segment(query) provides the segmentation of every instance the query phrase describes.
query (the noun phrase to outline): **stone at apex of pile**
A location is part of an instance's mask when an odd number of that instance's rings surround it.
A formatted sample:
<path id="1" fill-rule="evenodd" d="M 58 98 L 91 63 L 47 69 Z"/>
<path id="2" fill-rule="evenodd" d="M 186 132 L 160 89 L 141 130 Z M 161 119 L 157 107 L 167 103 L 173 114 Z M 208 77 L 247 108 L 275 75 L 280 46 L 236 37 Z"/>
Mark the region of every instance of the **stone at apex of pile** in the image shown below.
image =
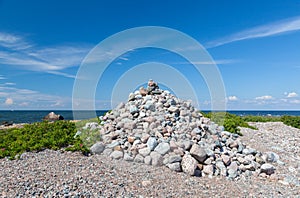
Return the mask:
<path id="1" fill-rule="evenodd" d="M 119 104 L 117 108 L 114 109 L 101 118 L 102 122 L 102 126 L 96 124 L 101 134 L 102 141 L 97 143 L 91 147 L 91 151 L 97 154 L 102 153 L 110 156 L 115 159 L 122 159 L 150 165 L 159 166 L 163 165 L 175 171 L 182 171 L 190 175 L 203 176 L 214 176 L 221 175 L 233 179 L 243 175 L 255 175 L 264 174 L 269 175 L 274 173 L 275 167 L 270 163 L 278 160 L 279 156 L 275 154 L 268 153 L 264 154 L 252 148 L 248 147 L 239 140 L 238 135 L 229 133 L 222 127 L 205 118 L 192 106 L 191 102 L 178 99 L 168 91 L 160 90 L 156 84 L 155 89 L 151 88 L 146 89 L 142 88 L 134 93 L 130 93 L 128 102 Z"/>

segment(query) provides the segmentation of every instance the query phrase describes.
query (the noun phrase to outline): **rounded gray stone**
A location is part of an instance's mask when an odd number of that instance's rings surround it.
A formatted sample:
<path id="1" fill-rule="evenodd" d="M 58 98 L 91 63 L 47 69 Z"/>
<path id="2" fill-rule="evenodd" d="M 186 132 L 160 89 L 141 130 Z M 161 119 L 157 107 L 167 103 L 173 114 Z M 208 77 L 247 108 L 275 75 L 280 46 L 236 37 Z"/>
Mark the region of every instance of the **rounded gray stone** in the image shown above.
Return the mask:
<path id="1" fill-rule="evenodd" d="M 118 159 L 123 158 L 123 152 L 121 151 L 114 151 L 110 154 L 110 158 L 111 157 L 115 159 Z"/>
<path id="2" fill-rule="evenodd" d="M 180 162 L 176 162 L 174 163 L 168 164 L 167 167 L 172 170 L 177 172 L 181 172 L 182 171 L 181 168 Z"/>
<path id="3" fill-rule="evenodd" d="M 158 144 L 154 150 L 155 151 L 162 155 L 166 154 L 170 149 L 170 147 L 169 143 L 163 142 L 162 142 Z"/>
<path id="4" fill-rule="evenodd" d="M 158 143 L 155 137 L 150 137 L 147 142 L 148 143 L 146 143 L 148 147 L 152 152 L 154 150 Z"/>
<path id="5" fill-rule="evenodd" d="M 91 153 L 96 154 L 100 154 L 104 151 L 105 147 L 105 144 L 101 142 L 99 142 L 95 143 L 91 148 L 90 147 Z"/>
<path id="6" fill-rule="evenodd" d="M 139 154 L 140 154 L 145 157 L 145 156 L 149 155 L 151 151 L 149 147 L 146 147 L 138 150 Z"/>

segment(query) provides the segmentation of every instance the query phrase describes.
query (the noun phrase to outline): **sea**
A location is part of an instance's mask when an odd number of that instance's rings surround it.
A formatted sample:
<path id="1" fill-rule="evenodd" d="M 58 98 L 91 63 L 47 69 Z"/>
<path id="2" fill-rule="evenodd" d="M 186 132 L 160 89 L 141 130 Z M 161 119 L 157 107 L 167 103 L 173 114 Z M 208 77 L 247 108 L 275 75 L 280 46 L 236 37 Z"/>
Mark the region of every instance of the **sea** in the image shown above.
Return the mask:
<path id="1" fill-rule="evenodd" d="M 74 119 L 72 110 L 20 110 L 8 111 L 0 110 L 0 125 L 5 122 L 14 123 L 28 123 L 41 122 L 44 116 L 45 116 L 51 112 L 62 115 L 63 116 L 65 120 L 72 120 Z M 280 116 L 285 115 L 300 116 L 300 111 L 284 111 L 282 110 L 278 111 L 262 110 L 264 111 L 242 110 L 238 110 L 240 111 L 234 110 L 236 111 L 226 111 L 228 112 L 236 115 L 243 116 L 249 115 L 262 116 Z M 108 110 L 98 110 L 92 114 L 91 115 L 91 111 L 84 111 L 76 112 L 76 118 L 79 119 L 88 119 L 92 117 L 90 116 L 96 113 L 97 116 L 101 116 L 105 114 Z M 202 111 L 206 113 L 211 111 Z"/>

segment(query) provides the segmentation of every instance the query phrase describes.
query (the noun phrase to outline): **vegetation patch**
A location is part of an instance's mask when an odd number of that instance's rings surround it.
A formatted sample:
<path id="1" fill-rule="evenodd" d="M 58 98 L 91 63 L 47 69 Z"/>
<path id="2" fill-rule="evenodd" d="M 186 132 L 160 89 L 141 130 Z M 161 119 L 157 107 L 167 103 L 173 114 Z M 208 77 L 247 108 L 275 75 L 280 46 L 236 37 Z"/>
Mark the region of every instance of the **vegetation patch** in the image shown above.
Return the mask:
<path id="1" fill-rule="evenodd" d="M 43 121 L 45 122 L 40 122 L 26 125 L 22 128 L 15 128 L 3 130 L 0 130 L 0 158 L 9 157 L 12 159 L 14 159 L 16 155 L 20 154 L 24 152 L 35 151 L 40 151 L 46 149 L 53 149 L 55 150 L 66 147 L 68 148 L 65 150 L 73 151 L 80 151 L 85 155 L 90 151 L 83 143 L 80 137 L 75 137 L 76 132 L 77 132 L 76 128 L 75 123 L 68 121 L 63 121 L 49 122 Z"/>
<path id="2" fill-rule="evenodd" d="M 240 130 L 238 127 L 244 127 L 253 129 L 257 129 L 254 127 L 249 125 L 247 122 L 282 122 L 287 125 L 290 126 L 300 129 L 300 116 L 290 116 L 286 115 L 282 116 L 255 116 L 251 115 L 243 116 L 239 116 L 225 112 L 211 112 L 207 113 L 201 112 L 203 116 L 209 118 L 214 122 L 225 127 L 223 128 L 227 131 L 241 135 Z"/>
<path id="3" fill-rule="evenodd" d="M 285 116 L 281 116 L 281 121 L 285 124 L 289 126 L 290 126 L 300 129 L 300 116 L 293 116 L 283 115 Z"/>
<path id="4" fill-rule="evenodd" d="M 224 126 L 225 131 L 242 135 L 239 128 L 237 127 L 245 127 L 253 129 L 257 129 L 255 127 L 251 126 L 239 116 L 225 112 L 213 112 L 205 113 L 201 112 L 203 116 L 209 118 L 214 122 L 219 125 Z"/>

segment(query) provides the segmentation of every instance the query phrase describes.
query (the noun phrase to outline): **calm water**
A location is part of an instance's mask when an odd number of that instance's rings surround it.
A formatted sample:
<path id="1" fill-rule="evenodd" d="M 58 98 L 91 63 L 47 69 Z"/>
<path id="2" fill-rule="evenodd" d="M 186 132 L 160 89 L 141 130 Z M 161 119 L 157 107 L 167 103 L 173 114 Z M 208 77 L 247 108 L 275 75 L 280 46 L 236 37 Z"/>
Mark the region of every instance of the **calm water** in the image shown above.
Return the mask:
<path id="1" fill-rule="evenodd" d="M 16 123 L 30 123 L 42 121 L 42 118 L 52 111 L 42 110 L 44 111 L 0 111 L 0 124 L 5 121 Z M 300 111 L 227 111 L 230 113 L 235 114 L 240 116 L 249 115 L 270 116 L 292 115 L 296 116 L 300 116 Z M 56 110 L 58 111 L 53 111 L 54 113 L 62 115 L 65 119 L 66 120 L 73 120 L 73 112 L 69 110 L 70 111 L 66 111 Z M 86 119 L 91 118 L 90 115 L 91 115 L 89 111 L 80 111 L 79 115 L 81 120 L 82 119 Z M 104 110 L 100 110 L 96 111 L 96 113 L 98 117 L 99 116 L 103 115 L 108 111 Z M 209 111 L 205 111 L 203 112 L 207 112 Z"/>

